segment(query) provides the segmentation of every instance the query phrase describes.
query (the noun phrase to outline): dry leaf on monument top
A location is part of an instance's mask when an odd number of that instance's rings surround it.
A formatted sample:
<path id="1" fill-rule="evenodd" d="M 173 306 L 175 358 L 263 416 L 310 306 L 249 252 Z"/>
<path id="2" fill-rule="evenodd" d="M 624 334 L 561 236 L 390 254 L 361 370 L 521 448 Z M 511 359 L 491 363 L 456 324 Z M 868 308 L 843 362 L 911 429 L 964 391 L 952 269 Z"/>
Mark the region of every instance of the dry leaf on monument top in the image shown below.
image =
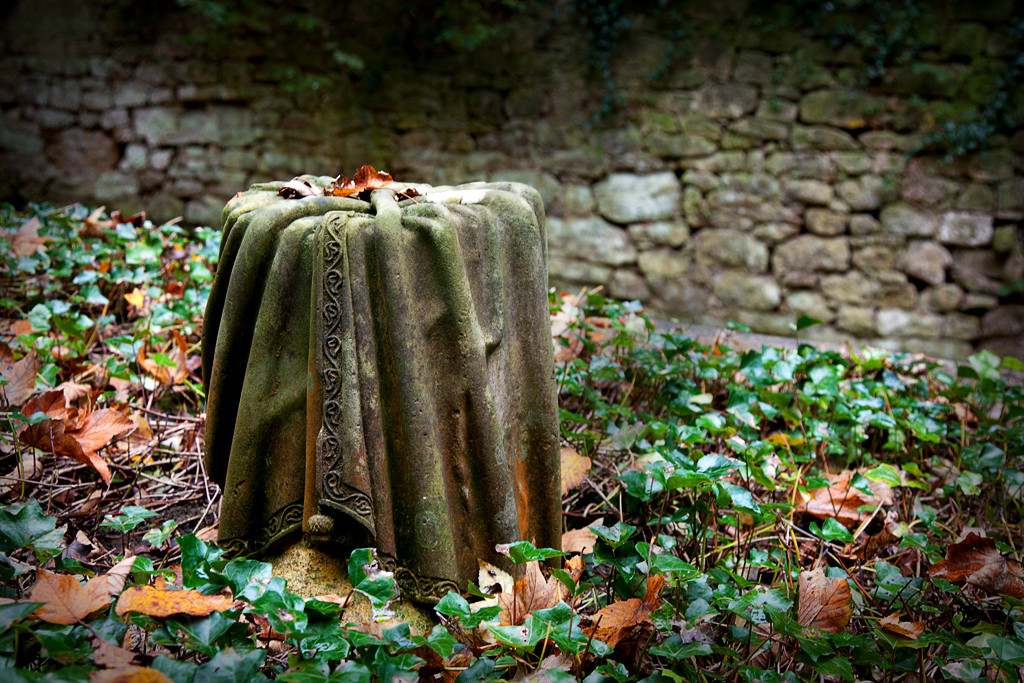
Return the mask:
<path id="1" fill-rule="evenodd" d="M 1024 569 L 1020 563 L 1006 558 L 998 550 L 994 539 L 980 536 L 971 531 L 964 540 L 949 547 L 944 560 L 932 566 L 929 571 L 929 576 L 943 578 L 953 583 L 967 583 L 975 586 L 992 595 L 1007 595 L 1019 599 L 1024 599 Z"/>
<path id="2" fill-rule="evenodd" d="M 588 636 L 594 637 L 614 648 L 618 643 L 628 639 L 633 633 L 635 627 L 647 622 L 651 622 L 650 614 L 661 606 L 660 592 L 665 582 L 664 575 L 648 576 L 645 598 L 632 598 L 607 605 L 595 614 L 593 618 L 595 626 L 584 629 Z"/>
<path id="3" fill-rule="evenodd" d="M 912 640 L 916 640 L 924 631 L 924 624 L 921 622 L 905 622 L 899 620 L 899 613 L 897 612 L 880 619 L 878 624 L 888 631 Z"/>
<path id="4" fill-rule="evenodd" d="M 523 624 L 527 616 L 535 610 L 547 609 L 555 606 L 560 601 L 563 584 L 555 578 L 545 578 L 540 569 L 538 560 L 525 563 L 525 571 L 523 577 L 514 584 L 511 593 L 502 593 L 498 595 L 498 604 L 502 609 L 498 620 L 502 626 Z"/>
<path id="5" fill-rule="evenodd" d="M 0 387 L 0 396 L 6 404 L 13 407 L 23 405 L 35 392 L 35 381 L 41 362 L 37 354 L 33 350 L 15 362 L 13 351 L 5 344 L 0 342 L 0 372 L 7 381 L 6 386 Z"/>
<path id="6" fill-rule="evenodd" d="M 137 666 L 128 666 L 111 669 L 97 670 L 90 672 L 89 683 L 173 683 L 173 681 L 160 671 L 149 668 Z"/>
<path id="7" fill-rule="evenodd" d="M 799 578 L 799 600 L 798 621 L 802 626 L 830 633 L 838 633 L 845 629 L 852 616 L 852 596 L 847 577 L 827 578 L 824 569 L 820 567 L 809 571 L 801 572 Z"/>
<path id="8" fill-rule="evenodd" d="M 206 616 L 215 611 L 222 612 L 232 608 L 235 601 L 227 594 L 205 595 L 195 590 L 161 589 L 151 586 L 136 586 L 126 590 L 119 596 L 115 612 L 119 617 L 127 613 L 138 613 L 156 617 L 165 617 L 173 615 Z"/>
<path id="9" fill-rule="evenodd" d="M 344 197 L 359 194 L 370 190 L 382 188 L 393 181 L 392 175 L 384 171 L 377 171 L 371 166 L 363 165 L 356 172 L 351 180 L 342 174 L 335 179 L 329 188 L 324 188 L 324 195 Z"/>
<path id="10" fill-rule="evenodd" d="M 279 189 L 277 194 L 286 199 L 298 199 L 311 196 L 319 196 L 321 193 L 319 188 L 314 187 L 310 182 L 299 177 L 295 177 L 286 183 Z"/>
<path id="11" fill-rule="evenodd" d="M 828 475 L 829 486 L 815 490 L 810 494 L 803 494 L 806 498 L 797 506 L 797 511 L 805 513 L 820 519 L 834 518 L 850 530 L 870 516 L 871 512 L 860 512 L 858 508 L 866 506 L 892 505 L 892 489 L 885 483 L 868 480 L 871 494 L 853 486 L 854 472 L 848 471 L 837 475 Z"/>
<path id="12" fill-rule="evenodd" d="M 27 600 L 45 603 L 34 612 L 33 616 L 48 623 L 68 625 L 78 623 L 93 613 L 110 605 L 112 596 L 120 592 L 135 559 L 132 555 L 123 559 L 104 575 L 94 577 L 83 585 L 71 574 L 58 574 L 39 568 L 37 580 L 28 593 Z"/>
<path id="13" fill-rule="evenodd" d="M 562 447 L 560 454 L 561 482 L 561 493 L 564 497 L 570 490 L 580 485 L 586 478 L 592 463 L 590 458 L 579 454 L 576 450 L 570 447 Z"/>

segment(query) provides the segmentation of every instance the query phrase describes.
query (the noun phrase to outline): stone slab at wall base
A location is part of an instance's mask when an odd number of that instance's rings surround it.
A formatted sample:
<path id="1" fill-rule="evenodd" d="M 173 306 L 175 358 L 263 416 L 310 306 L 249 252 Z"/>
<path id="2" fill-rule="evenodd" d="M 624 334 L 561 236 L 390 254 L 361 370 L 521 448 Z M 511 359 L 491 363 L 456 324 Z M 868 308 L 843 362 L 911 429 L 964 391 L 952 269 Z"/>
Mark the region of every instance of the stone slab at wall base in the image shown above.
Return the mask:
<path id="1" fill-rule="evenodd" d="M 372 609 L 368 598 L 354 591 L 348 577 L 346 560 L 300 540 L 279 553 L 264 559 L 273 565 L 274 575 L 287 580 L 287 590 L 308 600 L 313 597 L 333 594 L 342 597 L 352 594 L 352 602 L 345 608 L 344 622 L 373 623 Z M 436 617 L 430 609 L 423 609 L 408 601 L 399 599 L 390 608 L 395 612 L 394 623 L 383 622 L 383 627 L 388 628 L 403 622 L 409 623 L 415 633 L 428 633 L 437 622 Z"/>

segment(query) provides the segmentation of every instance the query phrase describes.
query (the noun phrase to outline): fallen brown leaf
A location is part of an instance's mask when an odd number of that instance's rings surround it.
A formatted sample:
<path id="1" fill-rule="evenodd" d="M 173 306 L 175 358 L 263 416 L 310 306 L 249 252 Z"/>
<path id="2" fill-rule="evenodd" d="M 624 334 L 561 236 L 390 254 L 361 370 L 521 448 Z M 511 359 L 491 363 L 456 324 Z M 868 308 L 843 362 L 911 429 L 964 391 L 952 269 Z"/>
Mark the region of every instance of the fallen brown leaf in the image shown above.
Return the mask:
<path id="1" fill-rule="evenodd" d="M 314 187 L 310 182 L 299 177 L 295 177 L 286 183 L 279 189 L 277 194 L 286 199 L 297 199 L 321 194 L 320 190 Z"/>
<path id="2" fill-rule="evenodd" d="M 92 661 L 96 664 L 109 669 L 114 669 L 127 667 L 131 666 L 135 659 L 135 653 L 112 644 L 98 637 L 94 637 L 91 642 L 94 648 L 92 656 Z"/>
<path id="3" fill-rule="evenodd" d="M 586 478 L 592 463 L 590 458 L 581 455 L 571 447 L 562 447 L 560 454 L 561 480 L 561 493 L 564 497 L 570 490 L 580 485 Z"/>
<path id="4" fill-rule="evenodd" d="M 324 188 L 323 194 L 330 196 L 338 196 L 343 197 L 360 194 L 375 189 L 382 188 L 393 181 L 392 175 L 384 171 L 376 171 L 372 166 L 364 165 L 358 169 L 351 180 L 342 174 L 335 179 L 329 188 Z"/>
<path id="5" fill-rule="evenodd" d="M 13 241 L 13 251 L 16 256 L 21 257 L 27 257 L 39 252 L 45 252 L 45 243 L 53 241 L 53 238 L 40 236 L 37 231 L 42 227 L 38 217 L 34 216 L 22 224 Z"/>
<path id="6" fill-rule="evenodd" d="M 905 637 L 912 640 L 916 640 L 924 631 L 924 624 L 921 622 L 904 622 L 899 620 L 899 612 L 888 615 L 879 620 L 878 624 L 885 629 L 900 636 Z"/>
<path id="7" fill-rule="evenodd" d="M 561 546 L 564 552 L 584 554 L 588 554 L 593 552 L 597 537 L 595 533 L 589 527 L 571 530 L 563 533 Z"/>
<path id="8" fill-rule="evenodd" d="M 33 350 L 15 362 L 13 351 L 5 344 L 0 342 L 0 372 L 7 381 L 6 386 L 0 387 L 0 396 L 8 406 L 20 406 L 35 393 L 35 379 L 41 363 L 37 354 Z"/>
<path id="9" fill-rule="evenodd" d="M 117 594 L 121 590 L 135 558 L 127 557 L 117 564 L 106 574 L 94 577 L 83 586 L 72 574 L 57 574 L 44 569 L 38 569 L 37 580 L 28 593 L 27 597 L 29 601 L 45 603 L 32 614 L 44 622 L 67 625 L 77 623 L 91 614 L 110 605 L 112 596 Z"/>
<path id="10" fill-rule="evenodd" d="M 514 584 L 511 594 L 504 592 L 498 595 L 498 604 L 502 609 L 498 620 L 502 626 L 523 624 L 528 615 L 535 610 L 550 608 L 558 604 L 563 586 L 557 579 L 543 577 L 538 560 L 526 563 L 523 577 Z"/>
<path id="11" fill-rule="evenodd" d="M 584 629 L 588 636 L 594 637 L 613 647 L 632 636 L 636 627 L 642 624 L 651 622 L 650 614 L 658 608 L 662 602 L 659 595 L 665 580 L 662 575 L 648 577 L 645 598 L 632 598 L 610 604 L 598 611 L 594 616 L 595 626 Z"/>
<path id="12" fill-rule="evenodd" d="M 798 621 L 802 626 L 830 633 L 838 633 L 845 629 L 852 615 L 852 596 L 847 577 L 831 578 L 826 577 L 824 569 L 819 567 L 810 571 L 801 572 L 799 578 L 799 598 Z"/>
<path id="13" fill-rule="evenodd" d="M 91 671 L 89 679 L 90 683 L 172 683 L 174 682 L 161 672 L 154 669 L 137 666 L 129 666 L 113 669 L 106 669 Z"/>
<path id="14" fill-rule="evenodd" d="M 231 609 L 234 603 L 233 599 L 226 595 L 204 595 L 195 590 L 159 589 L 152 586 L 136 586 L 125 590 L 119 597 L 115 611 L 118 616 L 131 612 L 157 617 L 165 617 L 173 615 L 206 616 L 215 611 L 222 612 Z"/>
<path id="15" fill-rule="evenodd" d="M 892 505 L 892 489 L 882 482 L 869 481 L 870 495 L 851 485 L 855 472 L 848 471 L 837 475 L 829 475 L 830 486 L 815 490 L 812 495 L 797 506 L 797 511 L 805 513 L 820 519 L 834 518 L 849 529 L 854 528 L 870 516 L 871 512 L 861 512 L 857 509 L 864 506 Z"/>
<path id="16" fill-rule="evenodd" d="M 139 349 L 136 360 L 143 369 L 162 384 L 170 386 L 182 383 L 188 377 L 187 358 L 188 345 L 182 335 L 176 330 L 172 330 L 174 347 L 167 352 L 167 357 L 174 362 L 174 366 L 162 365 L 147 357 L 144 348 Z"/>
<path id="17" fill-rule="evenodd" d="M 994 595 L 1007 595 L 1019 599 L 1024 599 L 1024 570 L 1021 563 L 1004 557 L 998 550 L 994 539 L 980 536 L 971 531 L 964 540 L 947 548 L 945 559 L 932 566 L 929 571 L 930 576 L 943 578 L 953 583 L 967 583 Z"/>

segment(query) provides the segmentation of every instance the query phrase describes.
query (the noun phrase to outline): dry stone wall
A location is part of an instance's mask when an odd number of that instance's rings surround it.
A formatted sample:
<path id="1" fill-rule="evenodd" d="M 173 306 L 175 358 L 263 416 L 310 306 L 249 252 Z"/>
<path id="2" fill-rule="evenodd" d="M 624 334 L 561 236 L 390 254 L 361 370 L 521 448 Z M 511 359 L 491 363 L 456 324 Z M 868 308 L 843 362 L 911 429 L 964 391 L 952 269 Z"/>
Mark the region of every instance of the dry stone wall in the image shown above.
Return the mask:
<path id="1" fill-rule="evenodd" d="M 726 2 L 719 8 L 684 2 L 691 20 L 684 55 L 657 81 L 647 76 L 662 65 L 666 45 L 656 26 L 639 25 L 625 38 L 615 70 L 624 104 L 619 115 L 594 125 L 590 116 L 600 92 L 589 86 L 584 44 L 570 30 L 539 32 L 484 52 L 392 67 L 377 76 L 327 73 L 321 89 L 292 88 L 277 76 L 258 46 L 242 42 L 229 51 L 213 54 L 187 42 L 188 20 L 170 15 L 146 44 L 133 44 L 112 20 L 118 3 L 21 2 L 8 9 L 0 34 L 0 195 L 17 200 L 79 201 L 127 210 L 145 209 L 158 221 L 182 214 L 188 224 L 216 224 L 223 202 L 252 182 L 304 173 L 335 174 L 368 162 L 402 177 L 440 184 L 476 179 L 526 181 L 542 191 L 548 211 L 551 282 L 562 288 L 603 285 L 612 296 L 639 300 L 658 315 L 713 325 L 736 320 L 762 332 L 785 335 L 800 314 L 824 321 L 804 334 L 833 341 L 851 339 L 958 359 L 982 347 L 1024 358 L 1024 300 L 1011 286 L 1024 278 L 1024 131 L 996 138 L 992 150 L 966 159 L 909 153 L 939 116 L 984 105 L 1000 63 L 999 25 L 1020 10 L 1018 2 L 956 3 L 928 61 L 895 70 L 880 88 L 858 89 L 857 56 L 786 31 L 762 32 L 744 25 L 744 2 Z"/>

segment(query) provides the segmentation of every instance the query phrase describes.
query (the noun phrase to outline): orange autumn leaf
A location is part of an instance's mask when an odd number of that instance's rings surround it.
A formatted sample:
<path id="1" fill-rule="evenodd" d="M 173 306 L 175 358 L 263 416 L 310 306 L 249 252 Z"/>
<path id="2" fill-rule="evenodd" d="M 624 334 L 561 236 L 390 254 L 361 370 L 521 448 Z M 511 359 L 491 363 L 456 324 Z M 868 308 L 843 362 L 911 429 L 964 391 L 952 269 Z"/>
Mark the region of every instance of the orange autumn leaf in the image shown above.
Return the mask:
<path id="1" fill-rule="evenodd" d="M 169 359 L 174 362 L 174 366 L 163 365 L 146 356 L 144 348 L 139 349 L 136 360 L 143 369 L 162 384 L 170 386 L 183 383 L 188 376 L 187 357 L 188 345 L 183 336 L 176 330 L 172 330 L 175 347 L 166 354 Z"/>
<path id="2" fill-rule="evenodd" d="M 998 550 L 994 539 L 977 535 L 971 531 L 964 540 L 947 548 L 945 559 L 932 566 L 929 571 L 929 576 L 943 578 L 953 583 L 966 583 L 977 587 L 992 595 L 1007 595 L 1019 599 L 1024 599 L 1024 570 L 1021 563 L 1004 557 Z"/>
<path id="3" fill-rule="evenodd" d="M 156 617 L 165 617 L 173 615 L 206 616 L 215 611 L 222 612 L 231 609 L 234 603 L 233 599 L 226 595 L 204 595 L 195 590 L 161 589 L 151 586 L 136 586 L 125 590 L 119 597 L 115 611 L 118 617 L 130 612 Z"/>
<path id="4" fill-rule="evenodd" d="M 850 530 L 855 527 L 870 516 L 871 512 L 860 512 L 858 508 L 866 506 L 892 505 L 892 489 L 882 482 L 869 481 L 871 494 L 867 493 L 853 486 L 853 478 L 856 473 L 848 471 L 837 475 L 829 475 L 829 486 L 816 490 L 797 507 L 797 511 L 805 513 L 820 519 L 834 518 Z"/>
<path id="5" fill-rule="evenodd" d="M 44 569 L 38 569 L 37 580 L 28 593 L 27 600 L 45 603 L 32 614 L 37 618 L 48 623 L 69 625 L 80 622 L 91 614 L 110 605 L 112 597 L 121 591 L 135 558 L 131 556 L 123 559 L 106 574 L 94 577 L 83 585 L 72 574 L 57 574 Z"/>
<path id="6" fill-rule="evenodd" d="M 38 217 L 34 216 L 22 224 L 13 241 L 13 251 L 16 256 L 21 257 L 27 257 L 39 252 L 45 251 L 45 244 L 54 240 L 49 237 L 39 236 L 38 231 L 42 227 Z"/>
<path id="7" fill-rule="evenodd" d="M 912 640 L 916 640 L 924 631 L 924 624 L 921 622 L 905 622 L 899 620 L 899 612 L 888 615 L 879 620 L 878 624 L 888 631 Z"/>
<path id="8" fill-rule="evenodd" d="M 125 301 L 137 308 L 142 309 L 144 306 L 146 296 L 144 290 L 138 287 L 136 287 L 130 292 L 124 294 L 123 297 Z"/>
<path id="9" fill-rule="evenodd" d="M 89 678 L 90 683 L 173 683 L 173 681 L 160 671 L 146 667 L 134 666 L 127 666 L 118 668 L 92 671 Z"/>
<path id="10" fill-rule="evenodd" d="M 6 344 L 0 343 L 0 372 L 7 381 L 6 386 L 0 387 L 0 396 L 8 406 L 20 406 L 35 393 L 35 380 L 41 363 L 39 357 L 33 350 L 17 361 L 14 360 L 14 354 Z"/>
<path id="11" fill-rule="evenodd" d="M 560 453 L 561 481 L 561 495 L 566 495 L 568 491 L 580 485 L 586 478 L 592 463 L 591 459 L 581 455 L 571 447 L 563 447 Z"/>
<path id="12" fill-rule="evenodd" d="M 665 582 L 664 576 L 659 575 L 648 577 L 646 592 L 644 598 L 632 598 L 607 605 L 594 615 L 594 626 L 584 629 L 588 636 L 594 637 L 614 648 L 618 643 L 629 639 L 638 625 L 651 622 L 650 614 L 661 606 L 660 592 Z"/>
<path id="13" fill-rule="evenodd" d="M 810 571 L 801 571 L 798 582 L 799 594 L 798 621 L 802 626 L 830 633 L 837 633 L 843 631 L 851 619 L 853 602 L 848 580 L 846 577 L 831 578 L 826 577 L 824 569 L 819 567 Z"/>
<path id="14" fill-rule="evenodd" d="M 376 171 L 372 166 L 364 165 L 357 170 L 353 178 L 349 179 L 343 174 L 338 176 L 332 183 L 330 187 L 324 189 L 324 195 L 345 197 L 362 193 L 370 190 L 382 188 L 393 181 L 392 175 L 384 171 Z"/>
<path id="15" fill-rule="evenodd" d="M 584 554 L 588 554 L 593 552 L 597 537 L 595 533 L 588 527 L 571 530 L 562 534 L 562 550 L 566 552 Z"/>
<path id="16" fill-rule="evenodd" d="M 498 620 L 501 626 L 522 624 L 530 613 L 536 610 L 552 608 L 560 601 L 562 584 L 556 578 L 545 578 L 540 569 L 538 560 L 526 563 L 523 577 L 513 585 L 511 593 L 502 592 L 498 596 L 498 604 L 502 609 Z"/>

